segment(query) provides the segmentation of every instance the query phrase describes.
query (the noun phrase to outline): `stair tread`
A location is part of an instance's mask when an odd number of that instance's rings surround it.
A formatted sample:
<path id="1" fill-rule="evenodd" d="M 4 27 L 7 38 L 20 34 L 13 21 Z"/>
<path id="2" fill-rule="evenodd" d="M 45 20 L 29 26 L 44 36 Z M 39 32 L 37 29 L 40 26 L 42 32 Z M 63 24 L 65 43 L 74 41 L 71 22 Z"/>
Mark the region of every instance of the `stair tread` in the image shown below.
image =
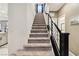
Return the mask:
<path id="1" fill-rule="evenodd" d="M 24 50 L 29 51 L 44 51 L 47 50 L 45 51 L 51 50 L 51 45 L 49 44 L 44 44 L 46 43 L 41 44 L 37 43 L 29 43 L 26 45 L 24 45 Z"/>
<path id="2" fill-rule="evenodd" d="M 32 34 L 49 34 L 47 33 L 29 33 Z"/>
<path id="3" fill-rule="evenodd" d="M 42 37 L 36 37 L 38 38 L 34 37 L 36 38 L 32 37 L 27 40 L 50 40 L 48 37 L 44 37 L 40 38 Z"/>
<path id="4" fill-rule="evenodd" d="M 20 50 L 22 51 L 17 51 L 16 55 L 19 56 L 45 56 L 50 55 L 50 52 L 52 51 L 30 51 Z"/>
<path id="5" fill-rule="evenodd" d="M 30 37 L 48 37 L 48 33 L 32 33 L 31 32 Z"/>
<path id="6" fill-rule="evenodd" d="M 51 40 L 47 37 L 41 37 L 43 38 L 39 37 L 34 37 L 36 38 L 32 37 L 27 40 Z"/>
<path id="7" fill-rule="evenodd" d="M 50 43 L 50 39 L 48 38 L 29 38 L 28 41 L 28 43 Z"/>
<path id="8" fill-rule="evenodd" d="M 31 32 L 36 32 L 34 33 L 38 32 L 42 32 L 40 33 L 45 32 L 46 34 L 47 30 L 45 29 L 32 29 Z"/>
<path id="9" fill-rule="evenodd" d="M 49 43 L 39 43 L 41 44 L 37 43 L 30 43 L 24 46 L 25 47 L 51 47 L 51 44 Z"/>
<path id="10" fill-rule="evenodd" d="M 30 35 L 36 35 L 34 34 L 39 35 L 48 35 L 48 33 L 30 33 Z"/>
<path id="11" fill-rule="evenodd" d="M 40 31 L 38 30 L 42 31 L 40 30 L 45 31 L 46 30 L 47 32 L 47 29 L 31 29 L 34 30 L 38 31 L 36 30 Z"/>
<path id="12" fill-rule="evenodd" d="M 33 38 L 35 37 L 31 38 L 28 39 L 42 39 L 47 40 L 48 39 L 49 41 L 49 38 L 45 37 L 40 38 L 42 37 L 37 38 L 39 37 L 37 37 Z"/>

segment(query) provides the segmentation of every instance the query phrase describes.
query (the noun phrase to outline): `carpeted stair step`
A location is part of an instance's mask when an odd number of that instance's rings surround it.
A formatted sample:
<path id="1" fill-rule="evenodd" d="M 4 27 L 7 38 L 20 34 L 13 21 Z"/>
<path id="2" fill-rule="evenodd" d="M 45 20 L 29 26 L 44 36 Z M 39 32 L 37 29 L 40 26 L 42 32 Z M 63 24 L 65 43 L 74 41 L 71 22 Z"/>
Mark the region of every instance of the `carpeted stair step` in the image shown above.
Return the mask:
<path id="1" fill-rule="evenodd" d="M 30 37 L 48 37 L 48 33 L 32 33 L 31 32 Z"/>
<path id="2" fill-rule="evenodd" d="M 44 26 L 32 26 L 32 29 L 46 29 L 48 27 Z"/>
<path id="3" fill-rule="evenodd" d="M 34 24 L 31 26 L 46 26 L 46 24 Z"/>
<path id="4" fill-rule="evenodd" d="M 19 50 L 16 52 L 16 56 L 50 56 L 50 52 L 52 51 L 29 51 L 23 50 Z"/>
<path id="5" fill-rule="evenodd" d="M 47 33 L 47 29 L 33 29 L 32 28 L 31 33 Z"/>
<path id="6" fill-rule="evenodd" d="M 41 44 L 37 43 L 33 44 L 30 43 L 24 46 L 24 48 L 25 50 L 30 51 L 28 50 L 33 51 L 46 51 L 51 50 L 51 45 L 48 43 L 39 43 Z"/>
<path id="7" fill-rule="evenodd" d="M 28 41 L 28 43 L 50 43 L 50 40 L 47 38 L 29 38 Z"/>

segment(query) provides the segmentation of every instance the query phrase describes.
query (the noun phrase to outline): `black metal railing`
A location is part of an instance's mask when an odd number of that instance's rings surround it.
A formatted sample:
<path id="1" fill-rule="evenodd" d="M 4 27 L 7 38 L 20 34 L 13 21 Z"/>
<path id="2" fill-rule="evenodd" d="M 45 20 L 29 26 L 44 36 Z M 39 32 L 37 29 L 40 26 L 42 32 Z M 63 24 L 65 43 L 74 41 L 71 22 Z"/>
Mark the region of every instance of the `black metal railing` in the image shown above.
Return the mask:
<path id="1" fill-rule="evenodd" d="M 49 33 L 50 31 L 50 36 L 51 42 L 54 52 L 56 56 L 68 56 L 69 54 L 69 33 L 62 33 L 60 29 L 59 29 L 57 24 L 56 24 L 52 18 L 49 13 L 46 13 L 47 16 L 48 14 L 48 22 L 47 26 Z M 54 32 L 54 30 L 56 29 L 56 33 L 55 34 L 57 33 L 59 35 L 54 35 L 55 30 Z M 56 37 L 57 37 L 57 38 L 56 39 Z M 58 42 L 57 43 L 57 41 L 58 41 Z"/>

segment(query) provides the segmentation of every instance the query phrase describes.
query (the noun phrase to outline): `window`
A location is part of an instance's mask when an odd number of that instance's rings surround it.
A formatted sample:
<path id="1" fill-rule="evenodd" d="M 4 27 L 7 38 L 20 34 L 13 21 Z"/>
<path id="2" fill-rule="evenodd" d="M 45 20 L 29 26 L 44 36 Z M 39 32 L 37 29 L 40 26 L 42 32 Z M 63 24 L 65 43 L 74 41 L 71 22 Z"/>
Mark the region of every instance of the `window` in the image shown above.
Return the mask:
<path id="1" fill-rule="evenodd" d="M 43 11 L 43 4 L 36 4 L 36 12 L 38 13 L 42 13 Z"/>
<path id="2" fill-rule="evenodd" d="M 42 11 L 42 5 L 40 4 L 38 4 L 38 12 L 41 13 Z"/>

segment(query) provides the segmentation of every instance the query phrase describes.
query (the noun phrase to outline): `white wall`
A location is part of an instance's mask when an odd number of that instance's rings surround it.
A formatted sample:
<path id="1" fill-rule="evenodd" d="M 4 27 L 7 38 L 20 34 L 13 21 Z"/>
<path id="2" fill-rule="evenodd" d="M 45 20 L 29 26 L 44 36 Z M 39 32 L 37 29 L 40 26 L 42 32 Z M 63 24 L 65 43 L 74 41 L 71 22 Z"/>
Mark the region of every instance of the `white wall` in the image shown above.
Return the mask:
<path id="1" fill-rule="evenodd" d="M 26 36 L 25 34 L 25 39 L 26 39 L 30 38 L 29 37 L 29 36 L 31 29 L 34 19 L 35 15 L 35 4 L 26 4 L 26 11 L 27 9 L 26 14 L 26 28 L 25 32 Z M 26 45 L 27 39 L 25 42 Z"/>
<path id="2" fill-rule="evenodd" d="M 44 16 L 46 24 L 48 25 L 48 17 L 45 13 L 49 13 L 49 6 L 46 4 L 45 6 Z"/>
<path id="3" fill-rule="evenodd" d="M 31 28 L 32 23 L 34 19 L 35 12 L 33 6 L 34 8 L 34 4 L 26 4 L 22 3 L 24 4 L 20 3 L 12 3 L 14 4 L 9 4 L 9 8 L 8 6 L 9 12 L 9 30 L 7 31 L 9 31 L 8 35 L 9 45 L 9 54 L 15 53 L 18 49 L 23 49 L 24 44 L 27 43 L 28 38 Z"/>
<path id="4" fill-rule="evenodd" d="M 71 4 L 66 4 L 59 12 L 59 16 L 64 15 L 65 15 L 66 19 L 65 17 L 65 24 L 66 28 L 65 26 L 66 30 L 65 28 L 66 32 L 69 32 L 70 33 L 69 37 L 70 37 L 69 41 L 69 45 L 70 51 L 74 53 L 75 55 L 79 55 L 79 25 L 71 25 L 70 22 L 72 17 L 74 17 L 79 16 L 79 4 L 75 3 L 69 3 Z"/>

